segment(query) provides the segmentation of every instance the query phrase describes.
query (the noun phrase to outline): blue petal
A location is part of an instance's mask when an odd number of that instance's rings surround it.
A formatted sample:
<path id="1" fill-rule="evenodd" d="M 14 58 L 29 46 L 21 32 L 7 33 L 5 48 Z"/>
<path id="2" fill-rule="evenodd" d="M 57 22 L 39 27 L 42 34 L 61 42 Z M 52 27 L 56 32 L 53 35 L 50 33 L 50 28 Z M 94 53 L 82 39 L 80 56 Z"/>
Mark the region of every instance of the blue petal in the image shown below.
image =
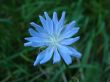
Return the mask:
<path id="1" fill-rule="evenodd" d="M 45 13 L 44 11 L 44 14 L 46 18 L 46 20 L 49 20 L 50 22 L 51 19 L 46 11 Z"/>
<path id="2" fill-rule="evenodd" d="M 35 36 L 37 37 L 44 38 L 48 38 L 49 34 L 48 36 L 48 33 L 39 33 Z"/>
<path id="3" fill-rule="evenodd" d="M 44 14 L 46 18 L 47 29 L 50 34 L 54 33 L 53 32 L 53 22 L 50 17 L 49 17 L 47 12 L 44 12 Z"/>
<path id="4" fill-rule="evenodd" d="M 47 27 L 46 20 L 41 16 L 39 16 L 41 22 L 43 26 L 45 31 L 48 32 L 49 32 L 48 25 Z"/>
<path id="5" fill-rule="evenodd" d="M 33 22 L 30 23 L 32 27 L 33 26 L 38 32 L 43 32 L 44 30 L 42 27 L 37 24 Z"/>
<path id="6" fill-rule="evenodd" d="M 45 54 L 44 58 L 40 61 L 40 64 L 43 64 L 47 62 L 51 59 L 54 49 L 53 47 L 48 47 L 46 50 L 44 56 Z"/>
<path id="7" fill-rule="evenodd" d="M 34 66 L 39 64 L 42 59 L 44 58 L 46 50 L 43 50 L 43 51 L 39 53 L 33 65 L 34 65 Z"/>
<path id="8" fill-rule="evenodd" d="M 57 33 L 58 27 L 58 20 L 57 13 L 55 11 L 53 14 L 53 18 L 52 21 L 53 19 L 54 28 L 53 28 L 55 33 Z"/>
<path id="9" fill-rule="evenodd" d="M 41 47 L 48 46 L 48 43 L 42 43 L 32 42 L 31 42 L 24 43 L 24 46 L 28 46 L 35 47 Z"/>
<path id="10" fill-rule="evenodd" d="M 44 32 L 39 32 L 41 33 L 34 31 L 31 27 L 29 30 L 30 35 L 34 37 L 47 38 L 49 37 L 49 34 Z"/>
<path id="11" fill-rule="evenodd" d="M 67 48 L 69 47 L 65 45 L 60 45 L 58 46 L 62 51 L 63 52 L 67 54 L 71 54 L 72 53 L 71 49 Z"/>
<path id="12" fill-rule="evenodd" d="M 65 13 L 67 12 L 63 12 L 60 20 L 59 21 L 60 25 L 62 26 L 64 24 L 65 20 Z"/>
<path id="13" fill-rule="evenodd" d="M 77 50 L 73 48 L 68 46 L 68 47 L 72 52 L 71 56 L 78 58 L 81 58 L 81 53 L 77 51 Z"/>
<path id="14" fill-rule="evenodd" d="M 41 22 L 44 28 L 48 27 L 46 25 L 46 20 L 41 16 L 39 16 Z"/>
<path id="15" fill-rule="evenodd" d="M 59 53 L 57 49 L 55 49 L 53 57 L 53 63 L 55 63 L 60 62 L 61 58 Z"/>
<path id="16" fill-rule="evenodd" d="M 37 32 L 31 28 L 29 28 L 29 32 L 31 36 L 36 36 L 37 34 Z"/>
<path id="17" fill-rule="evenodd" d="M 59 21 L 57 28 L 57 32 L 60 33 L 62 30 L 64 26 L 65 18 L 65 12 L 63 12 L 60 20 Z"/>
<path id="18" fill-rule="evenodd" d="M 79 30 L 78 26 L 77 28 L 69 29 L 68 31 L 62 32 L 61 38 L 62 37 L 63 38 L 67 38 L 71 37 L 79 31 Z"/>
<path id="19" fill-rule="evenodd" d="M 58 19 L 57 14 L 55 11 L 53 14 L 53 19 L 52 19 L 55 26 L 55 28 L 58 23 Z"/>
<path id="20" fill-rule="evenodd" d="M 76 21 L 73 21 L 71 22 L 65 26 L 64 31 L 65 32 L 71 31 L 69 30 L 72 29 L 75 27 L 76 24 Z"/>
<path id="21" fill-rule="evenodd" d="M 70 52 L 68 48 L 65 47 L 60 45 L 58 49 L 60 53 L 60 54 L 64 60 L 67 65 L 71 64 L 72 62 L 72 60 L 70 54 L 67 52 Z"/>
<path id="22" fill-rule="evenodd" d="M 70 45 L 74 43 L 80 39 L 80 37 L 77 37 L 73 38 L 63 39 L 61 42 L 61 44 L 66 45 Z"/>
<path id="23" fill-rule="evenodd" d="M 25 40 L 38 43 L 47 42 L 48 42 L 48 39 L 44 38 L 36 37 L 27 37 L 29 38 L 25 38 Z"/>

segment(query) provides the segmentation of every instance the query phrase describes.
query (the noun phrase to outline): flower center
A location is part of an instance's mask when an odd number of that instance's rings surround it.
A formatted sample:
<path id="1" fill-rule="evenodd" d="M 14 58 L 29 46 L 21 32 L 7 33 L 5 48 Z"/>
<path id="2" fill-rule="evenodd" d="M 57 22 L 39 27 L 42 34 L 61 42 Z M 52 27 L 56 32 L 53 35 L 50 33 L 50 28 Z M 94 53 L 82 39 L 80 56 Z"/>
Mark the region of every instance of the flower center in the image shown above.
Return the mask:
<path id="1" fill-rule="evenodd" d="M 50 38 L 51 44 L 54 46 L 58 46 L 59 42 L 59 41 L 58 37 L 54 37 L 54 36 Z"/>

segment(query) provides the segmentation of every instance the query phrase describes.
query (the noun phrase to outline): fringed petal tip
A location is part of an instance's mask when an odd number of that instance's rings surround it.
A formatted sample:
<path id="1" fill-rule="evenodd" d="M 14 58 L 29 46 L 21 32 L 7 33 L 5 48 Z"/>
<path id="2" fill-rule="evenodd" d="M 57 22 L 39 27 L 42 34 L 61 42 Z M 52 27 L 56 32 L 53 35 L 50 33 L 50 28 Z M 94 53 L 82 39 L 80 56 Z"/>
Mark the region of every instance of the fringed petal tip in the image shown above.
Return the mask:
<path id="1" fill-rule="evenodd" d="M 77 54 L 77 58 L 79 59 L 83 56 L 82 55 L 79 51 L 79 54 Z"/>
<path id="2" fill-rule="evenodd" d="M 24 43 L 24 45 L 25 47 L 29 45 L 29 43 Z"/>

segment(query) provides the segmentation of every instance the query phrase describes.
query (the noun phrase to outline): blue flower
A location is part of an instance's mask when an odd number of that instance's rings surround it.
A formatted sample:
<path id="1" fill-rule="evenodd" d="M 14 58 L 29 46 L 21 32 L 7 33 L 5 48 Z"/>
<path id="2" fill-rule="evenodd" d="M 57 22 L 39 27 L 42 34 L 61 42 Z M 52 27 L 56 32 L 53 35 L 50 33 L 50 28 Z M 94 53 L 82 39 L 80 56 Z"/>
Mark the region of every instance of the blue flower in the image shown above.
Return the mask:
<path id="1" fill-rule="evenodd" d="M 67 65 L 71 64 L 72 62 L 72 57 L 80 58 L 81 57 L 81 53 L 79 52 L 74 48 L 70 46 L 72 44 L 79 40 L 80 38 L 79 36 L 77 37 L 72 38 L 72 36 L 76 34 L 78 32 L 79 28 L 80 27 L 76 27 L 76 21 L 73 21 L 68 24 L 65 25 L 64 22 L 65 24 L 65 12 L 63 12 L 61 17 L 59 21 L 58 19 L 56 11 L 55 13 L 54 11 L 52 20 L 48 15 L 47 12 L 44 12 L 45 18 L 44 18 L 41 16 L 39 16 L 40 20 L 42 24 L 42 26 L 40 26 L 37 24 L 33 22 L 31 22 L 31 27 L 32 25 L 35 29 L 30 28 L 29 31 L 29 32 L 31 36 L 32 37 L 28 37 L 24 39 L 28 41 L 27 43 L 24 43 L 24 46 L 39 47 L 46 47 L 46 49 L 39 53 L 34 63 L 34 66 L 39 64 L 43 64 L 47 62 L 52 58 L 53 58 L 53 63 L 57 63 L 60 62 L 61 58 L 64 60 Z"/>

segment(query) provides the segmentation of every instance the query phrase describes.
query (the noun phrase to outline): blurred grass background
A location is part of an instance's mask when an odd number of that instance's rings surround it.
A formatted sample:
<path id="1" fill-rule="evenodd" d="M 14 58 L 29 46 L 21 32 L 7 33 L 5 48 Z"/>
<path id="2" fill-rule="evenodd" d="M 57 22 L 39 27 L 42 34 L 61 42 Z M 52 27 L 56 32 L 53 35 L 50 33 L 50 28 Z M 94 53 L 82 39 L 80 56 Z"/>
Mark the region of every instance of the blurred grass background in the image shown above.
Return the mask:
<path id="1" fill-rule="evenodd" d="M 110 0 L 0 0 L 0 82 L 110 82 Z M 30 27 L 29 23 L 33 21 L 37 22 L 39 25 L 40 21 L 37 15 L 43 15 L 43 11 L 47 11 L 52 18 L 52 12 L 57 11 L 57 12 L 60 18 L 62 10 L 67 12 L 66 16 L 67 22 L 69 22 L 73 20 L 77 20 L 78 22 L 78 26 L 80 26 L 80 30 L 78 34 L 82 37 L 81 38 L 75 45 L 82 54 L 83 55 L 80 61 L 74 60 L 73 64 L 69 66 L 64 65 L 64 62 L 62 65 L 61 63 L 53 65 L 51 61 L 43 65 L 37 66 L 38 67 L 33 67 L 33 63 L 37 54 L 42 49 L 36 48 L 38 49 L 34 49 L 29 47 L 24 47 L 23 45 L 24 41 L 24 37 L 25 37 L 29 36 L 28 31 L 29 25 Z"/>

